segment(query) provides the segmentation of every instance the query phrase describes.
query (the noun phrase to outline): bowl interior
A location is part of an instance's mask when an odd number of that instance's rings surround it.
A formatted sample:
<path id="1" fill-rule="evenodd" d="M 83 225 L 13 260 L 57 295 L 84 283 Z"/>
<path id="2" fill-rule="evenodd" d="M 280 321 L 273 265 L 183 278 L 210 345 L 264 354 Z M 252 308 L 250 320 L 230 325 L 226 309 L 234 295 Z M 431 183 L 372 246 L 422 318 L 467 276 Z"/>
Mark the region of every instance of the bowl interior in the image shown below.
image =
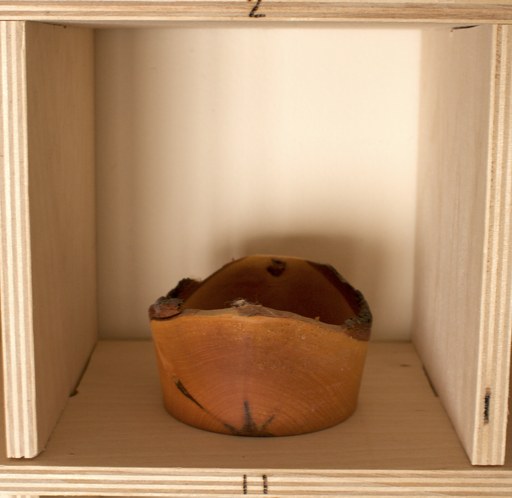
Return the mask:
<path id="1" fill-rule="evenodd" d="M 361 305 L 357 292 L 330 267 L 292 258 L 262 257 L 254 256 L 235 261 L 227 265 L 204 281 L 193 293 L 184 300 L 182 308 L 207 310 L 220 309 L 232 306 L 233 302 L 242 300 L 277 310 L 290 312 L 326 323 L 338 325 L 358 315 Z"/>

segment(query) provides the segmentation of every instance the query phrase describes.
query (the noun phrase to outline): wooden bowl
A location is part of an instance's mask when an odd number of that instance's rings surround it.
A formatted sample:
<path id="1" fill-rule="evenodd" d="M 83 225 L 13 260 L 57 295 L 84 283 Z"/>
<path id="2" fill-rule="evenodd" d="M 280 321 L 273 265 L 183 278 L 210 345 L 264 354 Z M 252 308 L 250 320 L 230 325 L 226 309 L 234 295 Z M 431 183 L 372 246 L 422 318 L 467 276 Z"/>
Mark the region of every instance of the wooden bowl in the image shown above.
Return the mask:
<path id="1" fill-rule="evenodd" d="M 251 256 L 231 262 L 202 282 L 184 279 L 168 295 L 157 300 L 149 309 L 153 339 L 155 344 L 165 407 L 177 419 L 195 427 L 219 433 L 248 436 L 280 436 L 307 433 L 333 426 L 349 417 L 355 411 L 371 325 L 371 313 L 361 293 L 351 287 L 332 267 L 295 258 L 267 256 Z"/>

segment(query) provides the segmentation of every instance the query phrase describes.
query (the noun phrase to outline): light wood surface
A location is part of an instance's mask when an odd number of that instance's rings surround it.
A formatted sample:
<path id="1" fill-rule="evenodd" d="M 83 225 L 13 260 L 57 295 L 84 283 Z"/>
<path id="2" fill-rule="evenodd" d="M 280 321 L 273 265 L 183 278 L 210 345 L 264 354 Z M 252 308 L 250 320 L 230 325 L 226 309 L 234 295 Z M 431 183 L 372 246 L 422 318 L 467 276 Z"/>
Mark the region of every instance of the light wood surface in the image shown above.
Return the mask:
<path id="1" fill-rule="evenodd" d="M 58 418 L 70 393 L 76 385 L 96 340 L 97 333 L 96 312 L 96 273 L 95 220 L 93 35 L 90 30 L 53 26 L 37 23 L 28 23 L 26 29 L 27 100 L 29 178 L 30 231 L 32 252 L 32 275 L 37 416 L 39 438 L 38 450 L 42 449 Z"/>
<path id="2" fill-rule="evenodd" d="M 54 466 L 135 467 L 262 468 L 311 469 L 453 469 L 471 469 L 470 464 L 438 399 L 433 392 L 423 371 L 421 363 L 410 343 L 370 343 L 357 411 L 350 419 L 334 428 L 302 436 L 278 438 L 250 438 L 220 435 L 196 429 L 174 420 L 164 409 L 156 365 L 156 357 L 153 344 L 148 341 L 102 341 L 98 345 L 76 395 L 71 398 L 44 452 L 30 464 Z"/>
<path id="3" fill-rule="evenodd" d="M 56 468 L 49 472 L 45 469 L 35 467 L 3 473 L 0 488 L 8 490 L 19 490 L 27 493 L 38 493 L 44 496 L 152 496 L 174 498 L 194 498 L 216 496 L 221 497 L 251 495 L 279 497 L 372 497 L 405 498 L 432 497 L 510 497 L 512 490 L 512 480 L 510 473 L 490 470 L 458 472 L 432 471 L 324 471 L 268 469 L 220 469 L 213 471 L 194 469 L 105 468 L 100 470 L 92 468 Z"/>
<path id="4" fill-rule="evenodd" d="M 220 1 L 216 0 L 185 0 L 180 2 L 165 0 L 104 0 L 100 1 L 80 0 L 61 0 L 57 2 L 49 0 L 24 0 L 23 2 L 9 1 L 0 1 L 0 19 L 11 20 L 30 20 L 58 22 L 112 23 L 160 22 L 178 20 L 244 20 L 259 23 L 272 20 L 365 21 L 376 21 L 399 22 L 407 21 L 428 22 L 434 21 L 462 23 L 479 23 L 483 22 L 502 23 L 512 22 L 512 6 L 505 2 L 490 0 L 446 0 L 442 2 L 435 0 L 377 0 L 371 1 L 345 0 L 300 0 L 296 2 L 283 2 L 263 0 L 254 11 L 255 3 L 249 3 L 245 0 Z"/>
<path id="5" fill-rule="evenodd" d="M 501 464 L 504 459 L 508 390 L 510 338 L 510 292 L 511 278 L 509 261 L 511 168 L 508 151 L 510 146 L 510 45 L 508 27 L 478 27 L 450 32 L 425 32 L 422 109 L 421 118 L 424 127 L 420 132 L 417 238 L 416 305 L 414 341 L 460 437 L 474 464 Z"/>
<path id="6" fill-rule="evenodd" d="M 447 416 L 423 372 L 422 365 L 410 344 L 371 344 L 358 412 L 351 419 L 332 429 L 305 436 L 276 439 L 248 439 L 201 432 L 171 419 L 162 408 L 151 343 L 141 342 L 100 342 L 76 395 L 68 400 L 95 340 L 94 243 L 92 152 L 92 36 L 88 30 L 0 21 L 0 58 L 3 169 L 1 189 L 3 335 L 7 440 L 8 456 L 35 456 L 55 427 L 44 453 L 30 461 L 0 458 L 0 492 L 10 495 L 131 495 L 176 496 L 257 494 L 303 496 L 348 495 L 369 496 L 511 496 L 512 466 L 509 460 L 503 468 L 472 468 Z M 437 81 L 428 136 L 439 138 L 428 155 L 433 162 L 422 165 L 421 199 L 439 202 L 419 205 L 419 246 L 433 251 L 419 251 L 418 281 L 429 293 L 419 290 L 417 343 L 432 378 L 474 463 L 485 464 L 503 462 L 510 341 L 510 271 L 508 261 L 511 172 L 509 156 L 510 42 L 506 26 L 447 31 L 430 45 L 425 70 Z M 144 21 L 137 2 L 115 2 L 122 12 L 114 15 L 103 2 L 104 13 L 81 10 L 92 2 L 54 3 L 55 11 L 44 2 L 0 3 L 0 18 L 27 16 L 45 20 Z M 353 6 L 353 18 L 399 19 L 399 11 L 409 20 L 454 20 L 454 12 L 480 15 L 479 20 L 507 14 L 510 8 L 482 2 L 447 2 L 443 7 L 411 2 L 412 9 L 404 14 L 403 3 Z M 229 14 L 215 2 L 196 4 L 189 10 L 161 1 L 156 13 L 145 11 L 148 20 L 237 18 L 239 11 Z M 311 4 L 304 2 L 300 19 L 350 19 L 349 7 L 340 15 L 339 4 L 327 2 L 311 16 Z M 236 3 L 246 16 L 247 3 Z M 282 19 L 295 19 L 290 10 Z"/>
<path id="7" fill-rule="evenodd" d="M 42 449 L 81 373 L 96 339 L 95 294 L 94 156 L 93 139 L 93 66 L 92 35 L 91 31 L 38 24 L 4 23 L 1 30 L 2 51 L 3 113 L 4 180 L 2 190 L 3 315 L 4 365 L 6 389 L 6 415 L 8 455 L 15 457 L 32 457 Z"/>
<path id="8" fill-rule="evenodd" d="M 481 355 L 478 366 L 479 381 L 475 403 L 477 429 L 474 438 L 474 445 L 482 452 L 481 461 L 485 463 L 504 462 L 510 387 L 510 363 L 512 320 L 512 262 L 510 250 L 512 230 L 512 159 L 511 155 L 512 135 L 512 116 L 511 112 L 512 96 L 512 31 L 507 25 L 494 28 L 493 48 L 495 54 L 491 76 L 491 111 L 487 168 L 486 219 L 483 255 L 484 260 L 480 332 Z"/>
<path id="9" fill-rule="evenodd" d="M 16 457 L 35 453 L 37 445 L 37 429 L 35 389 L 35 372 L 33 330 L 30 233 L 28 197 L 28 175 L 26 101 L 26 75 L 24 61 L 24 48 L 25 27 L 23 23 L 2 23 L 0 25 L 0 42 L 2 94 L 1 104 L 2 120 L 2 162 L 1 207 L 0 211 L 2 232 L 1 245 L 2 264 L 1 269 L 2 329 L 4 376 L 4 403 L 8 453 Z"/>
<path id="10" fill-rule="evenodd" d="M 412 346 L 407 343 L 371 343 L 358 411 L 351 419 L 335 428 L 308 435 L 283 438 L 246 438 L 213 434 L 186 426 L 172 419 L 163 409 L 152 343 L 143 341 L 135 342 L 100 342 L 76 394 L 72 398 L 45 452 L 33 460 L 0 460 L 0 492 L 57 495 L 179 496 L 183 497 L 241 495 L 246 482 L 247 494 L 263 494 L 264 481 L 270 496 L 352 496 L 509 496 L 512 492 L 512 464 L 499 468 L 472 468 L 437 397 L 433 393 Z"/>
<path id="11" fill-rule="evenodd" d="M 0 497 L 3 498 L 37 498 L 37 495 L 21 494 L 1 494 Z"/>

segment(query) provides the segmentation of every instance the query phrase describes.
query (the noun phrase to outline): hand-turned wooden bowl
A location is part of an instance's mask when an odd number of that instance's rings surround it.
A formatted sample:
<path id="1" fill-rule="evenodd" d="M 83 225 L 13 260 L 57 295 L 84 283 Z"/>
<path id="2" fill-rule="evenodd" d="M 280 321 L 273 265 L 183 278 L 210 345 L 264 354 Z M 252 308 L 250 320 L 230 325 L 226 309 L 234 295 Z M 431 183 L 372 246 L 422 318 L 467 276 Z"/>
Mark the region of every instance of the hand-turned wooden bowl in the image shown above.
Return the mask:
<path id="1" fill-rule="evenodd" d="M 159 299 L 150 308 L 151 329 L 156 349 L 165 407 L 175 418 L 195 427 L 219 433 L 248 436 L 280 436 L 306 433 L 333 426 L 350 416 L 355 411 L 371 325 L 371 313 L 361 293 L 350 286 L 332 267 L 295 258 L 267 256 L 251 256 L 231 262 L 202 282 L 184 279 L 166 296 Z"/>

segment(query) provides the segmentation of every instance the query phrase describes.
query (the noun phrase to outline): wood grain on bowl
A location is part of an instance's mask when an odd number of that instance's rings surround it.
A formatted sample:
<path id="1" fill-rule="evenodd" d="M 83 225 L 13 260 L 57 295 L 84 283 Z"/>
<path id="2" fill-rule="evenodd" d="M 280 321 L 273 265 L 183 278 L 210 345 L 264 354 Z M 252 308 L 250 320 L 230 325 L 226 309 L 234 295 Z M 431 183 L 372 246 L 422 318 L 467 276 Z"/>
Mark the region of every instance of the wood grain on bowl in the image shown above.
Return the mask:
<path id="1" fill-rule="evenodd" d="M 156 350 L 165 406 L 174 417 L 190 425 L 214 432 L 247 436 L 282 436 L 311 432 L 332 426 L 348 418 L 355 410 L 371 326 L 371 314 L 362 294 L 354 289 L 331 267 L 298 259 L 269 256 L 251 256 L 230 263 L 201 283 L 186 278 L 150 308 L 151 327 Z"/>

